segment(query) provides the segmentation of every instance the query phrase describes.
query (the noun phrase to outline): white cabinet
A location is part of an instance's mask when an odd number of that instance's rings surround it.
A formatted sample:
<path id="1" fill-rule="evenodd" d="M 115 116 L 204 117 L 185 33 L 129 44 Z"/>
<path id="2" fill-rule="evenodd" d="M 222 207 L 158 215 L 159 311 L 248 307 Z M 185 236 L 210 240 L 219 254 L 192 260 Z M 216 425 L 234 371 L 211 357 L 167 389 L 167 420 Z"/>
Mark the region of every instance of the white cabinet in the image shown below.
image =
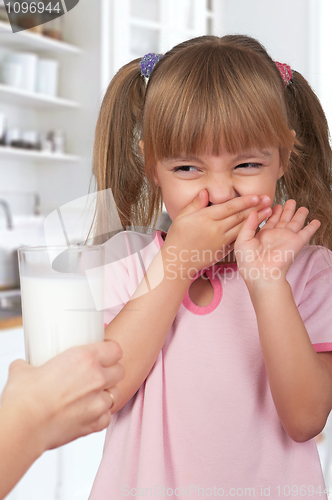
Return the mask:
<path id="1" fill-rule="evenodd" d="M 63 204 L 86 194 L 88 189 L 91 172 L 91 157 L 95 123 L 101 96 L 100 87 L 100 1 L 81 0 L 78 5 L 63 17 L 63 35 L 66 42 L 51 39 L 41 35 L 26 31 L 13 33 L 8 23 L 0 22 L 0 62 L 11 52 L 26 52 L 36 54 L 37 58 L 57 60 L 59 64 L 59 85 L 57 96 L 53 97 L 39 93 L 26 91 L 3 83 L 2 79 L 0 85 L 0 112 L 7 116 L 9 128 L 15 128 L 45 132 L 59 129 L 65 131 L 65 154 L 42 153 L 32 150 L 12 148 L 4 146 L 0 147 L 0 196 L 4 197 L 7 193 L 15 195 L 19 193 L 38 192 L 40 196 L 42 214 L 47 214 Z M 11 207 L 15 213 L 20 213 L 13 196 L 10 197 Z"/>
<path id="2" fill-rule="evenodd" d="M 8 115 L 10 127 L 14 126 L 20 128 L 22 122 L 38 127 L 39 119 L 38 113 L 47 110 L 50 112 L 63 112 L 63 111 L 79 109 L 80 105 L 77 101 L 63 97 L 53 97 L 35 92 L 31 92 L 0 83 L 0 104 L 3 109 L 4 105 L 9 116 Z M 79 47 L 74 45 L 52 39 L 36 34 L 23 31 L 13 34 L 8 23 L 0 22 L 0 52 L 3 58 L 8 53 L 17 52 L 32 52 L 41 57 L 46 57 L 54 59 L 65 56 L 70 57 L 78 57 L 82 52 Z M 30 150 L 20 149 L 19 151 L 20 155 L 19 160 L 31 162 L 38 158 L 40 154 L 45 164 L 54 159 L 58 161 L 78 161 L 78 157 L 69 155 L 57 155 L 53 158 L 52 154 L 46 156 L 36 151 L 32 157 Z M 4 160 L 8 160 L 8 150 L 12 154 L 11 158 L 18 159 L 15 155 L 15 148 L 0 147 L 0 162 Z M 15 123 L 11 118 L 16 112 L 9 107 L 20 108 L 20 123 Z M 30 121 L 25 117 L 30 112 Z M 71 130 L 65 130 L 67 134 Z M 62 94 L 65 91 L 61 89 Z"/>
<path id="3" fill-rule="evenodd" d="M 103 18 L 103 31 L 106 42 L 103 48 L 104 69 L 103 74 L 103 84 L 105 89 L 111 77 L 118 69 L 131 60 L 140 57 L 149 52 L 164 53 L 175 45 L 187 39 L 206 34 L 214 34 L 215 30 L 214 0 L 133 0 L 102 0 Z"/>
<path id="4" fill-rule="evenodd" d="M 49 451 L 37 460 L 14 489 L 6 498 L 6 500 L 87 500 L 101 459 L 105 435 L 105 431 L 79 439 L 58 449 Z M 0 330 L 0 393 L 6 383 L 9 365 L 14 359 L 25 358 L 23 331 L 22 327 L 5 330 Z"/>

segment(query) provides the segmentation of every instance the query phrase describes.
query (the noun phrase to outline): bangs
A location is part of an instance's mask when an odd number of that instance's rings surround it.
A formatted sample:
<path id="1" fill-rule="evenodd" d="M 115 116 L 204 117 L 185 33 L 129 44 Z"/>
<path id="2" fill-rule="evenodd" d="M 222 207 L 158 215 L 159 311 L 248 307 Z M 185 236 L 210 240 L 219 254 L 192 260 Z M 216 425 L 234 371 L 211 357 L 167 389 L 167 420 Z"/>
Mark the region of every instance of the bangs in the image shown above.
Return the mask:
<path id="1" fill-rule="evenodd" d="M 181 57 L 177 54 L 167 54 L 155 75 L 153 74 L 147 90 L 143 122 L 143 134 L 146 168 L 146 173 L 149 178 L 157 160 L 185 155 L 209 154 L 218 155 L 224 150 L 232 154 L 272 146 L 280 148 L 282 158 L 284 149 L 288 154 L 293 148 L 294 138 L 289 128 L 284 102 L 282 81 L 275 77 L 277 69 L 250 50 L 250 55 L 243 50 L 228 46 L 226 50 L 219 42 L 211 45 L 211 41 L 205 46 L 191 46 L 181 52 Z"/>

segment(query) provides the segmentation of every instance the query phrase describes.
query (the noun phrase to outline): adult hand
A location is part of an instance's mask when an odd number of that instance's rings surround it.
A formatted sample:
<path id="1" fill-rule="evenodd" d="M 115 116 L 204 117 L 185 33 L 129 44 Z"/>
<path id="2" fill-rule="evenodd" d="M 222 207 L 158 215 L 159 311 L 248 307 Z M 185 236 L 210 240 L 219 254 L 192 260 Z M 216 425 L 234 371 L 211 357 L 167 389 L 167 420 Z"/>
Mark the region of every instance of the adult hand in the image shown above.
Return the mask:
<path id="1" fill-rule="evenodd" d="M 57 447 L 67 443 L 79 437 L 104 429 L 110 423 L 111 415 L 111 407 L 120 394 L 116 385 L 124 376 L 124 369 L 118 362 L 122 355 L 121 349 L 118 344 L 112 341 L 107 341 L 99 343 L 71 348 L 39 367 L 30 366 L 22 360 L 15 361 L 10 365 L 8 382 L 2 394 L 1 401 L 1 412 L 11 413 L 14 420 L 22 422 L 34 437 L 34 441 L 38 456 L 45 450 Z M 108 391 L 112 392 L 112 398 Z"/>

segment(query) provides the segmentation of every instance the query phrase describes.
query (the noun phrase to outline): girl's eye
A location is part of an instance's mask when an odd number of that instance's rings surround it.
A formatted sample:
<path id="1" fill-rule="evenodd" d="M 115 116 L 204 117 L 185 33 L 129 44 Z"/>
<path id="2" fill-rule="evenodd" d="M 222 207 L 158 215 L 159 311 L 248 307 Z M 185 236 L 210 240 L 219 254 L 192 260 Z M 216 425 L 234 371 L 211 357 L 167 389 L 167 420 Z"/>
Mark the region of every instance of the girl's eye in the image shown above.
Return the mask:
<path id="1" fill-rule="evenodd" d="M 182 166 L 177 167 L 173 170 L 176 172 L 180 171 L 181 172 L 193 172 L 197 171 L 197 168 L 193 166 L 188 165 L 184 165 Z"/>
<path id="2" fill-rule="evenodd" d="M 234 167 L 237 169 L 241 168 L 242 169 L 248 169 L 252 168 L 257 169 L 261 168 L 262 165 L 258 163 L 244 163 Z"/>

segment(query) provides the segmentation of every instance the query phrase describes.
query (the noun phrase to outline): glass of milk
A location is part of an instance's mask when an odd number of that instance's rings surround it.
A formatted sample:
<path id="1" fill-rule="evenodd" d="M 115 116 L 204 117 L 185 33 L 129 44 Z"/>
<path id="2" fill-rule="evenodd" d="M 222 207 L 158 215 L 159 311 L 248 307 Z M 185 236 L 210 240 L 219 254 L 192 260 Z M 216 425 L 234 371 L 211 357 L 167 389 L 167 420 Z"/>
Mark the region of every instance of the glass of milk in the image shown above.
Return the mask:
<path id="1" fill-rule="evenodd" d="M 40 366 L 56 355 L 73 346 L 103 341 L 104 331 L 102 300 L 104 291 L 103 267 L 104 261 L 104 250 L 103 246 L 91 245 L 81 246 L 77 245 L 68 247 L 24 247 L 18 250 L 22 301 L 23 324 L 27 362 L 35 366 Z"/>

